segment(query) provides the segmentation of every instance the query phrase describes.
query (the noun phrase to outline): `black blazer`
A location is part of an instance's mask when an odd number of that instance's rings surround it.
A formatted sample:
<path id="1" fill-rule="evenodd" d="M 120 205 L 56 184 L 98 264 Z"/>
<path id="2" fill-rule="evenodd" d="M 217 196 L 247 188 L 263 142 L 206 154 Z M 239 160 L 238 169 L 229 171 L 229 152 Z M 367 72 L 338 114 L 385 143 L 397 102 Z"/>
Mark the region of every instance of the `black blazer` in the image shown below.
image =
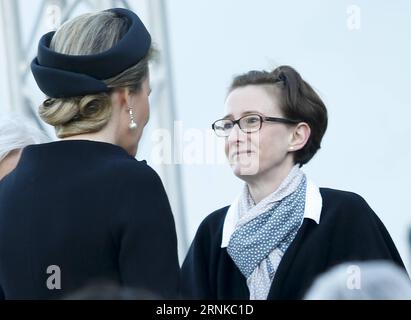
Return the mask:
<path id="1" fill-rule="evenodd" d="M 320 192 L 323 200 L 323 205 L 319 224 L 310 219 L 305 218 L 294 240 L 285 253 L 276 272 L 269 294 L 267 299 L 301 299 L 316 277 L 331 267 L 344 262 L 370 260 L 390 260 L 405 269 L 404 265 L 390 236 L 382 223 L 363 198 L 353 193 L 321 188 Z M 245 300 L 249 299 L 249 292 L 245 278 L 229 256 L 226 249 L 220 247 L 221 243 L 223 226 L 228 206 L 209 215 L 201 224 L 190 248 L 182 268 L 182 282 L 183 296 L 190 299 L 238 299 Z"/>
<path id="2" fill-rule="evenodd" d="M 179 273 L 176 232 L 170 205 L 160 178 L 146 163 L 137 161 L 122 148 L 108 143 L 76 140 L 55 142 L 27 147 L 23 151 L 21 159 L 15 170 L 0 182 L 0 295 L 7 299 L 39 299 L 60 298 L 87 285 L 102 281 L 110 281 L 123 286 L 147 290 L 161 298 L 174 298 L 178 295 Z M 61 289 L 50 290 L 46 282 L 53 273 L 47 273 L 47 268 L 53 265 L 58 266 L 61 272 Z"/>

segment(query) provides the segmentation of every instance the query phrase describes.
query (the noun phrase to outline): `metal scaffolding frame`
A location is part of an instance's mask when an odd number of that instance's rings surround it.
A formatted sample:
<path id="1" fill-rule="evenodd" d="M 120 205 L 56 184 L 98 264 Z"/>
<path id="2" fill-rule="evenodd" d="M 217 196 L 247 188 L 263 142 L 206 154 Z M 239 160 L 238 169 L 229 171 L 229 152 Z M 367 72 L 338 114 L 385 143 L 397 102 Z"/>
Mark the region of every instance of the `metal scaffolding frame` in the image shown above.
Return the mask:
<path id="1" fill-rule="evenodd" d="M 27 43 L 23 43 L 23 36 L 21 23 L 22 19 L 19 5 L 24 5 L 25 0 L 0 0 L 1 6 L 1 18 L 3 25 L 3 36 L 5 44 L 7 72 L 9 87 L 8 95 L 11 104 L 6 111 L 13 111 L 27 116 L 35 120 L 40 127 L 51 134 L 53 131 L 42 123 L 38 117 L 36 110 L 39 102 L 34 93 L 38 91 L 29 80 L 31 78 L 30 65 L 31 60 L 35 55 L 37 43 L 42 30 L 42 24 L 46 10 L 51 6 L 58 7 L 61 11 L 56 23 L 59 24 L 72 17 L 72 13 L 81 5 L 86 6 L 89 11 L 98 11 L 113 7 L 122 7 L 132 9 L 137 4 L 144 6 L 148 20 L 148 27 L 158 49 L 160 49 L 161 55 L 153 64 L 151 73 L 152 77 L 153 96 L 150 103 L 155 106 L 157 123 L 160 128 L 167 129 L 172 134 L 176 117 L 174 101 L 170 51 L 168 39 L 165 0 L 135 0 L 132 7 L 128 0 L 38 0 L 39 5 L 34 20 L 34 24 L 30 30 Z M 182 187 L 181 171 L 179 165 L 163 165 L 161 169 L 163 181 L 168 194 L 175 218 L 178 237 L 180 262 L 188 248 L 188 243 Z"/>

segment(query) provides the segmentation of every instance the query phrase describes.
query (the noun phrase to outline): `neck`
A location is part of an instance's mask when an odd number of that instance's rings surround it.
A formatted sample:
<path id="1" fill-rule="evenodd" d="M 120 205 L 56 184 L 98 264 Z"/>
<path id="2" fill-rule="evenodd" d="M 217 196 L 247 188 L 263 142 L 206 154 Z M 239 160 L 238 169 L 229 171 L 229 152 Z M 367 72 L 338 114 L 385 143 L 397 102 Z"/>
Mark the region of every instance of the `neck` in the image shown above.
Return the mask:
<path id="1" fill-rule="evenodd" d="M 82 134 L 72 136 L 61 139 L 62 140 L 87 140 L 100 142 L 104 142 L 113 144 L 117 144 L 114 142 L 116 142 L 113 136 L 99 132 L 98 133 L 94 133 Z"/>
<path id="2" fill-rule="evenodd" d="M 262 173 L 258 176 L 254 177 L 255 178 L 247 182 L 248 187 L 251 195 L 253 199 L 256 204 L 269 195 L 278 189 L 278 188 L 290 172 L 294 165 L 293 161 L 284 164 L 280 167 L 273 167 L 270 171 Z"/>
<path id="3" fill-rule="evenodd" d="M 100 142 L 104 142 L 113 144 L 117 144 L 116 133 L 115 135 L 116 130 L 115 130 L 113 121 L 110 121 L 104 128 L 97 132 L 74 135 L 69 137 L 64 138 L 61 140 L 88 140 Z"/>

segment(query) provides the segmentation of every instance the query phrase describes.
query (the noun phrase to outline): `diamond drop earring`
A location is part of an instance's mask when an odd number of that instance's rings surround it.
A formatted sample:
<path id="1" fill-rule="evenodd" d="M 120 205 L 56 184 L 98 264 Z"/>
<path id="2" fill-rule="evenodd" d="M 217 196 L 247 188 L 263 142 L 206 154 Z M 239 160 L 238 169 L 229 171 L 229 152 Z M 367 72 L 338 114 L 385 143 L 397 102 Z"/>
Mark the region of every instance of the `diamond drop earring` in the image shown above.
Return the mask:
<path id="1" fill-rule="evenodd" d="M 130 117 L 129 129 L 132 130 L 136 129 L 138 126 L 136 122 L 134 120 L 133 109 L 130 107 L 128 107 L 128 109 Z"/>

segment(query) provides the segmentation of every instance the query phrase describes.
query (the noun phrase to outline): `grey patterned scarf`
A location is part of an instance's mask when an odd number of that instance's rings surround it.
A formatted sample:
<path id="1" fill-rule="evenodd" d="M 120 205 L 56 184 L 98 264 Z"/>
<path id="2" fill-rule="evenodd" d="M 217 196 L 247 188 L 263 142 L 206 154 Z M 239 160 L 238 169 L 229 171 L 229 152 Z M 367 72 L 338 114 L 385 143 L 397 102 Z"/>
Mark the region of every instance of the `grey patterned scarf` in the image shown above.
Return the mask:
<path id="1" fill-rule="evenodd" d="M 307 182 L 305 175 L 296 164 L 276 191 L 271 194 L 255 205 L 246 185 L 238 202 L 238 211 L 239 220 L 227 246 L 228 253 L 247 280 L 247 284 L 250 290 L 250 299 L 266 299 L 277 268 L 285 251 L 293 240 L 303 220 L 305 205 L 305 198 Z"/>

